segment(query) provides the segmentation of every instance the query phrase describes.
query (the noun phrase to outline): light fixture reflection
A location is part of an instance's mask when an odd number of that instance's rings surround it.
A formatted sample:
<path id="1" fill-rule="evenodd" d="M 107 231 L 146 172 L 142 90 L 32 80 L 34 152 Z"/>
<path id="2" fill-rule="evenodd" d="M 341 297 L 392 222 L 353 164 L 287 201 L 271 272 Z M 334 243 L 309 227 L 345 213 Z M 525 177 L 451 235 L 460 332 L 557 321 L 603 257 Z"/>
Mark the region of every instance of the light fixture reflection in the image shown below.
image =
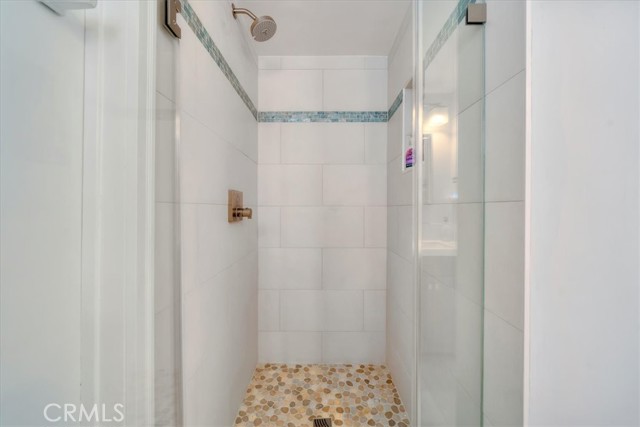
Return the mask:
<path id="1" fill-rule="evenodd" d="M 430 110 L 428 114 L 426 122 L 425 127 L 430 129 L 442 126 L 449 122 L 449 118 L 448 109 L 445 107 L 437 107 Z"/>

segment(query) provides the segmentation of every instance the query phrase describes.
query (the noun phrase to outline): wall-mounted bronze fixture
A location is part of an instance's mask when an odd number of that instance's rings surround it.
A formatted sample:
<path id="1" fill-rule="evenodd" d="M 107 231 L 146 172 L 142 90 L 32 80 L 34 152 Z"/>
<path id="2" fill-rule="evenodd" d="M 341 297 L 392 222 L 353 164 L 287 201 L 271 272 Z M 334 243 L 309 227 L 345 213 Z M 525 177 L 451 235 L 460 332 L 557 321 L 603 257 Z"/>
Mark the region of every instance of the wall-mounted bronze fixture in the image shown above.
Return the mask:
<path id="1" fill-rule="evenodd" d="M 245 218 L 252 219 L 252 209 L 243 207 L 243 194 L 241 191 L 233 190 L 228 190 L 228 222 L 230 223 L 242 221 Z"/>

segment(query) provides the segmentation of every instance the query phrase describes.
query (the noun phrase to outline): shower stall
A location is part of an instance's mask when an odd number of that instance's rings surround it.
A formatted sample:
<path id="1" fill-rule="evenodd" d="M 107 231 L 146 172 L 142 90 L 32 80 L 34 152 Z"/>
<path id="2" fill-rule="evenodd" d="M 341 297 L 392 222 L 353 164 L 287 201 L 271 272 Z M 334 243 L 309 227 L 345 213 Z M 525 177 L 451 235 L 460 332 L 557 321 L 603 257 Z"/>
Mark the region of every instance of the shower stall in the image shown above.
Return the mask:
<path id="1" fill-rule="evenodd" d="M 387 64 L 375 73 L 390 75 L 384 121 L 369 123 L 330 123 L 329 113 L 311 113 L 314 95 L 304 86 L 287 87 L 284 82 L 308 75 L 308 87 L 317 68 L 326 76 L 340 73 L 332 68 L 353 67 L 347 60 L 261 57 L 256 71 L 238 33 L 222 33 L 241 12 L 252 18 L 250 37 L 268 44 L 276 39 L 274 18 L 234 7 L 232 15 L 225 2 L 183 4 L 177 21 L 183 32 L 179 41 L 159 27 L 159 60 L 173 65 L 159 71 L 159 147 L 157 215 L 164 223 L 156 236 L 163 246 L 158 261 L 166 298 L 157 310 L 158 324 L 156 347 L 172 357 L 160 357 L 156 397 L 158 425 L 204 423 L 208 412 L 244 423 L 253 398 L 249 393 L 235 416 L 257 363 L 375 363 L 387 365 L 413 426 L 474 426 L 522 422 L 522 324 L 523 260 L 524 136 L 517 132 L 524 127 L 524 45 L 512 50 L 511 68 L 487 76 L 486 71 L 502 67 L 490 53 L 500 48 L 506 35 L 515 43 L 524 42 L 524 3 L 487 4 L 465 1 L 413 2 L 408 9 Z M 348 169 L 357 167 L 375 177 L 379 170 L 387 170 L 377 187 L 387 187 L 386 198 L 371 187 L 361 187 L 361 193 L 337 193 L 339 186 L 350 188 Z M 226 225 L 227 188 L 244 190 L 244 204 L 258 218 Z M 383 168 L 374 160 L 359 160 L 358 150 L 375 140 L 385 149 Z M 214 93 L 227 104 L 213 117 L 202 112 Z M 387 231 L 369 236 L 370 218 L 378 218 Z M 287 30 L 275 11 L 253 4 L 257 12 L 267 12 L 280 22 L 279 32 Z M 260 381 L 266 381 L 274 367 L 259 365 Z M 379 321 L 368 323 L 367 307 L 377 307 Z M 496 133 L 496 121 L 509 120 L 512 128 Z M 485 237 L 487 227 L 509 238 Z M 485 34 L 490 21 L 503 32 Z M 219 42 L 237 53 L 222 55 Z M 365 224 L 358 225 L 358 209 L 364 210 Z M 356 319 L 364 300 L 365 322 Z M 227 325 L 225 332 L 203 324 Z M 198 409 L 206 395 L 209 410 Z M 514 266 L 503 271 L 498 266 L 504 262 Z M 223 72 L 211 68 L 211 59 Z M 361 351 L 347 350 L 357 343 Z M 410 165 L 405 154 L 414 153 Z M 215 80 L 205 79 L 214 70 Z M 345 220 L 339 235 L 334 231 Z M 263 24 L 266 34 L 255 29 Z M 365 236 L 356 234 L 364 226 Z"/>

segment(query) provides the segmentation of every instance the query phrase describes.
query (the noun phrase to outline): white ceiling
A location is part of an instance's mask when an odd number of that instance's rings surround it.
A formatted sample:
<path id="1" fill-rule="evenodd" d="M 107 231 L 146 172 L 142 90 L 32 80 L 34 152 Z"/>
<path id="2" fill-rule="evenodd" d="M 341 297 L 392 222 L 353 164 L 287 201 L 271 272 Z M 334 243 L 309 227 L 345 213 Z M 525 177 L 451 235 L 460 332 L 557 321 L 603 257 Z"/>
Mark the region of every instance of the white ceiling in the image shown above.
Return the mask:
<path id="1" fill-rule="evenodd" d="M 255 42 L 248 36 L 258 56 L 314 55 L 388 55 L 409 6 L 411 0 L 236 0 L 236 7 L 246 7 L 259 16 L 268 15 L 274 18 L 277 24 L 277 31 L 273 38 L 265 42 Z M 249 35 L 250 18 L 243 16 L 241 25 L 247 30 L 245 34 Z"/>

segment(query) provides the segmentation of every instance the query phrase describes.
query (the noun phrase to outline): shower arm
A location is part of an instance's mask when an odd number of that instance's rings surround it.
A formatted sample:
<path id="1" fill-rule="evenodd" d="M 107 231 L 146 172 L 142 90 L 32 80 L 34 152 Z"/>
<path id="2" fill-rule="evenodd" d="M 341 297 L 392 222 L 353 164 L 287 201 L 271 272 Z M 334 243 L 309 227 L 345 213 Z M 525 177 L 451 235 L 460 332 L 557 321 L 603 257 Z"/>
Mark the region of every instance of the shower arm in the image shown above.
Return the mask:
<path id="1" fill-rule="evenodd" d="M 257 20 L 257 16 L 247 9 L 245 8 L 236 8 L 234 4 L 232 4 L 233 15 L 236 20 L 237 18 L 236 14 L 245 14 L 249 16 L 254 20 Z"/>

